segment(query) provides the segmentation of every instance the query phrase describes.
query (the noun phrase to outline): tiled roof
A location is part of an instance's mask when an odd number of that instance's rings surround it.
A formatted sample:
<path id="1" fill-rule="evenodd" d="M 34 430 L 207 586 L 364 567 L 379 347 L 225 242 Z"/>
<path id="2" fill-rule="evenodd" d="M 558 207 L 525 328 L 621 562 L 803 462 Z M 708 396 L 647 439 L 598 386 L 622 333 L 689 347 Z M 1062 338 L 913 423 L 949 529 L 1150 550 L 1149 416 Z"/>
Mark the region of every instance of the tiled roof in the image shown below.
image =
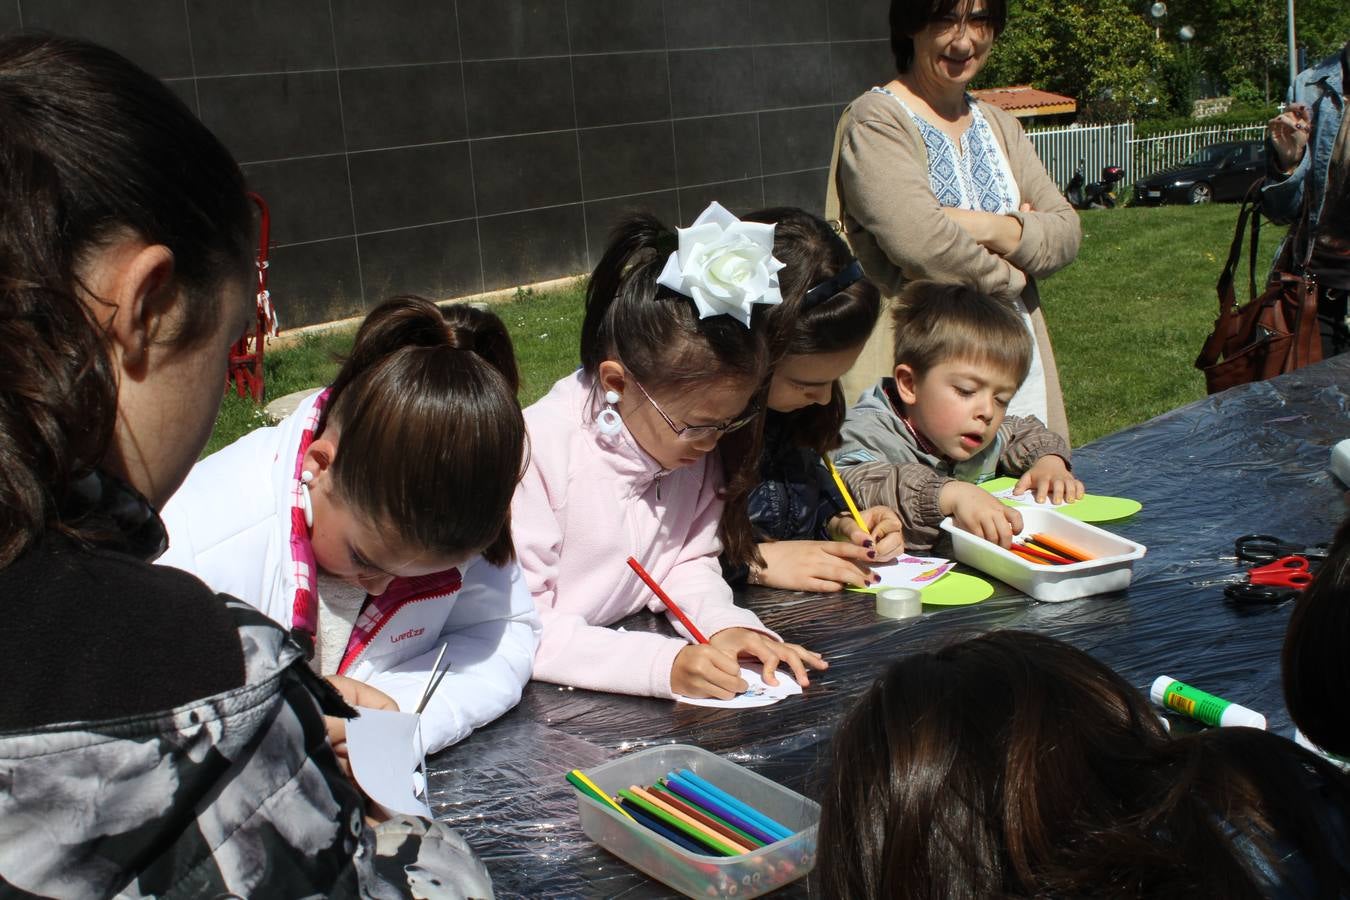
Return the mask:
<path id="1" fill-rule="evenodd" d="M 1019 85 L 978 90 L 971 92 L 979 99 L 997 106 L 1015 116 L 1024 117 L 1076 112 L 1076 103 L 1074 98 L 1036 89 L 1028 85 Z"/>

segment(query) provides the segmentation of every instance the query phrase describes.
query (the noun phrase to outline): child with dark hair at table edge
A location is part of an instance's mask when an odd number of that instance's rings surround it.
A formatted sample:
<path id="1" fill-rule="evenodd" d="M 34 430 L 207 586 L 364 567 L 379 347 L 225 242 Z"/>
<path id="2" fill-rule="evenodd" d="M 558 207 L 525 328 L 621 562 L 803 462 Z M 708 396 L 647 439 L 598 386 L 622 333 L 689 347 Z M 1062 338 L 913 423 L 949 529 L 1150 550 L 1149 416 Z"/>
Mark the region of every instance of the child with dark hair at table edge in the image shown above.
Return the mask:
<path id="1" fill-rule="evenodd" d="M 1037 501 L 1070 502 L 1082 498 L 1085 486 L 1071 474 L 1069 445 L 1035 417 L 1006 417 L 1007 404 L 1029 372 L 1033 340 L 1020 318 L 1006 304 L 965 286 L 918 280 L 907 286 L 894 310 L 894 376 L 884 378 L 847 413 L 835 459 L 851 492 L 860 505 L 886 504 L 900 512 L 908 550 L 921 552 L 936 543 L 941 520 L 951 515 L 958 527 L 1007 548 L 1022 525 L 1021 515 L 978 485 L 1001 475 L 1018 476 L 1015 492 L 1033 491 Z"/>

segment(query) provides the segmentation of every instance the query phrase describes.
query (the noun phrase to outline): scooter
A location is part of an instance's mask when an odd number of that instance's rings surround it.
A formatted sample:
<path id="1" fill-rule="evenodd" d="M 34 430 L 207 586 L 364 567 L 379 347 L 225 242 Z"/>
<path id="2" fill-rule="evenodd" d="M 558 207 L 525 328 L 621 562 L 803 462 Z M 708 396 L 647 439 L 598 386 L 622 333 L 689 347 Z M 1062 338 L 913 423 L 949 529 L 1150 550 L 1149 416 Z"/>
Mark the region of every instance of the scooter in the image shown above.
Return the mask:
<path id="1" fill-rule="evenodd" d="M 1077 209 L 1114 208 L 1116 204 L 1115 185 L 1122 181 L 1125 173 L 1122 167 L 1111 165 L 1104 167 L 1101 172 L 1101 180 L 1085 184 L 1085 160 L 1080 160 L 1079 164 L 1064 192 L 1071 205 Z"/>

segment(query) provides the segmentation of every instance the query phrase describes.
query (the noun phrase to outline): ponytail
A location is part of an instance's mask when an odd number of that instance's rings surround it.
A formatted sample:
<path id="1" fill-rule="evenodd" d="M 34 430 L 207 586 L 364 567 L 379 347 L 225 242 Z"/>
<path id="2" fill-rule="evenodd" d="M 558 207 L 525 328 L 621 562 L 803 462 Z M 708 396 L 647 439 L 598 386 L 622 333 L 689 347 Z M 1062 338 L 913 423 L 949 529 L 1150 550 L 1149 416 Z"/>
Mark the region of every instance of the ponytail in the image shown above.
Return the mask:
<path id="1" fill-rule="evenodd" d="M 351 353 L 331 387 L 329 402 L 319 425 L 320 434 L 330 422 L 340 429 L 340 448 L 332 467 L 336 488 L 345 501 L 383 527 L 394 529 L 407 544 L 445 556 L 480 553 L 498 567 L 514 558 L 509 519 L 510 502 L 524 465 L 525 426 L 516 395 L 520 378 L 510 338 L 499 316 L 462 304 L 443 309 L 423 298 L 402 295 L 382 303 L 362 322 Z"/>
<path id="2" fill-rule="evenodd" d="M 212 332 L 220 320 L 219 284 L 228 277 L 244 277 L 250 255 L 253 218 L 240 171 L 224 147 L 163 83 L 112 51 L 77 39 L 22 34 L 0 39 L 0 374 L 0 567 L 8 565 L 45 531 L 56 530 L 91 542 L 107 535 L 90 521 L 63 521 L 61 510 L 72 483 L 103 464 L 112 444 L 117 412 L 117 381 L 104 334 L 81 282 L 82 268 L 103 242 L 125 233 L 173 252 L 179 328 L 167 343 L 186 347 Z"/>
<path id="3" fill-rule="evenodd" d="M 748 329 L 729 315 L 698 317 L 691 299 L 656 283 L 668 257 L 678 246 L 677 234 L 650 215 L 634 215 L 620 221 L 589 281 L 581 337 L 581 367 L 594 378 L 602 361 L 620 360 L 628 372 L 652 392 L 697 390 L 699 386 L 733 379 L 748 381 L 756 386 L 756 401 L 762 401 L 769 354 L 761 329 Z M 756 482 L 763 417 L 759 416 L 752 425 L 724 437 L 717 445 L 726 480 L 719 493 L 725 504 L 718 531 L 726 558 L 739 562 L 757 561 L 754 534 L 745 511 L 749 492 Z"/>

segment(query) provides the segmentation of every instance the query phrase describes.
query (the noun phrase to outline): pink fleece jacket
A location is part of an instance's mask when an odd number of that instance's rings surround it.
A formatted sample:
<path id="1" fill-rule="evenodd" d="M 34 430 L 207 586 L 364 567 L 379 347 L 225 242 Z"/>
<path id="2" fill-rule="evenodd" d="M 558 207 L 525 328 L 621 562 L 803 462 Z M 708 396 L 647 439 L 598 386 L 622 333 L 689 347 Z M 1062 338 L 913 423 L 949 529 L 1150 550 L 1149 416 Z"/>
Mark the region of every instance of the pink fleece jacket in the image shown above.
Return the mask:
<path id="1" fill-rule="evenodd" d="M 619 631 L 605 627 L 643 608 L 662 614 L 665 608 L 625 562 L 634 556 L 707 638 L 729 627 L 745 627 L 773 635 L 752 612 L 733 605 L 731 590 L 720 574 L 717 528 L 723 505 L 716 495 L 721 482 L 721 467 L 711 455 L 688 467 L 666 472 L 638 446 L 625 427 L 612 437 L 602 434 L 594 422 L 599 403 L 590 378 L 579 371 L 558 381 L 547 395 L 524 411 L 530 438 L 530 465 L 512 500 L 512 528 L 517 554 L 544 628 L 533 668 L 535 679 L 597 690 L 670 698 L 673 659 L 689 640 L 648 633 Z M 689 636 L 678 622 L 668 617 L 680 635 Z"/>

